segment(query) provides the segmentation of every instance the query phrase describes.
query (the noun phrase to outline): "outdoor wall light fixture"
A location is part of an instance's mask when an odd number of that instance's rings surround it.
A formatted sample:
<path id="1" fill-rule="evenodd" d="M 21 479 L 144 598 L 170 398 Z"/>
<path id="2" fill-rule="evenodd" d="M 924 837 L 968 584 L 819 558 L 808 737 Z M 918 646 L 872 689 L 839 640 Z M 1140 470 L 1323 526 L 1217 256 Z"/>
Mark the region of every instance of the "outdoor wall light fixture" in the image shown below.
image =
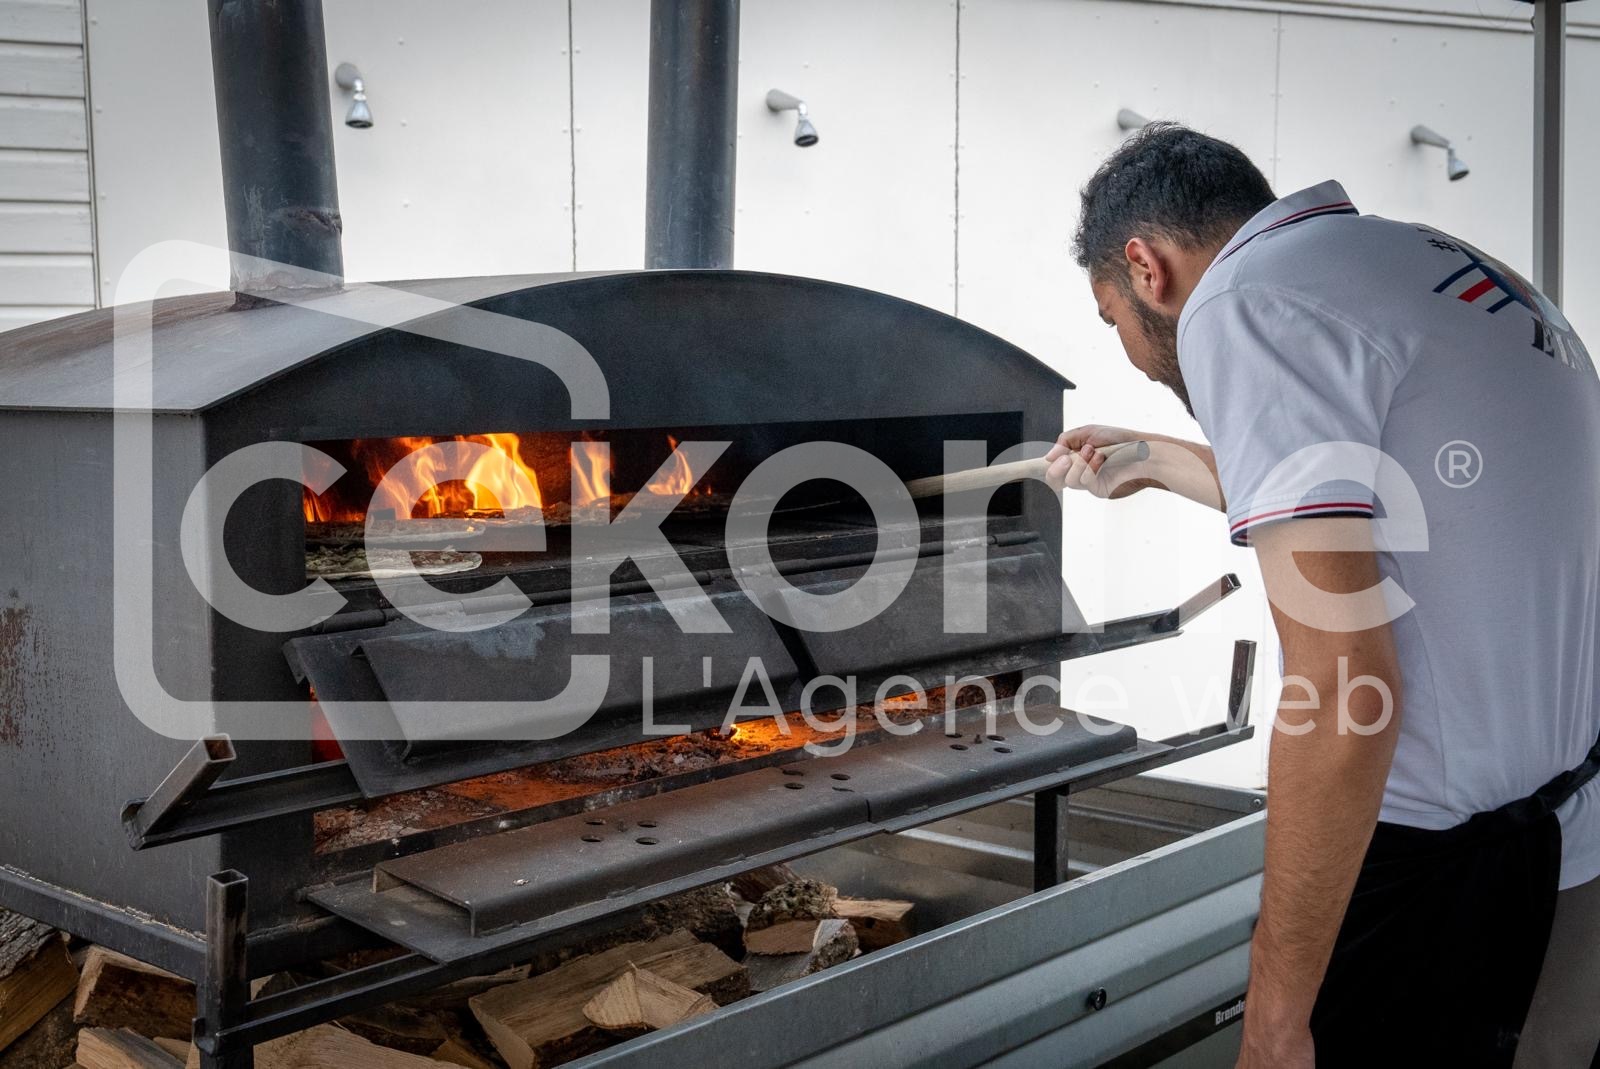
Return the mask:
<path id="1" fill-rule="evenodd" d="M 1457 181 L 1469 175 L 1469 168 L 1458 156 L 1450 140 L 1427 126 L 1418 124 L 1410 130 L 1410 138 L 1413 144 L 1442 148 L 1446 151 L 1447 176 L 1450 181 Z"/>
<path id="2" fill-rule="evenodd" d="M 1118 127 L 1124 131 L 1135 131 L 1147 125 L 1150 120 L 1139 113 L 1127 108 L 1123 108 L 1118 111 L 1116 119 Z"/>
<path id="3" fill-rule="evenodd" d="M 776 113 L 792 110 L 796 111 L 798 120 L 794 136 L 794 145 L 804 148 L 815 145 L 819 139 L 816 129 L 808 118 L 808 109 L 806 103 L 799 98 L 778 89 L 771 89 L 767 94 L 765 100 L 768 109 Z"/>
<path id="4" fill-rule="evenodd" d="M 353 94 L 351 106 L 345 118 L 345 124 L 350 127 L 360 129 L 370 128 L 373 124 L 371 112 L 368 104 L 363 77 L 358 69 L 351 63 L 341 62 L 335 70 L 334 77 L 337 85 Z"/>

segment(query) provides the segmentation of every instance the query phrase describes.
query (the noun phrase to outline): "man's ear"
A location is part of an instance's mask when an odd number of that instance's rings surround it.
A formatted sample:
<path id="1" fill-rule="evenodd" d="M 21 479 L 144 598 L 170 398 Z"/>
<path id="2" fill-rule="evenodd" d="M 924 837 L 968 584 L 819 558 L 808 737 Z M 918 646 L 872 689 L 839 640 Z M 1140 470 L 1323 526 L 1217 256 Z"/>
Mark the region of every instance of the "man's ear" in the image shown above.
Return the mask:
<path id="1" fill-rule="evenodd" d="M 1157 250 L 1142 238 L 1134 237 L 1127 242 L 1124 250 L 1134 290 L 1144 297 L 1147 303 L 1158 308 L 1164 304 L 1170 288 L 1172 279 L 1168 263 Z"/>

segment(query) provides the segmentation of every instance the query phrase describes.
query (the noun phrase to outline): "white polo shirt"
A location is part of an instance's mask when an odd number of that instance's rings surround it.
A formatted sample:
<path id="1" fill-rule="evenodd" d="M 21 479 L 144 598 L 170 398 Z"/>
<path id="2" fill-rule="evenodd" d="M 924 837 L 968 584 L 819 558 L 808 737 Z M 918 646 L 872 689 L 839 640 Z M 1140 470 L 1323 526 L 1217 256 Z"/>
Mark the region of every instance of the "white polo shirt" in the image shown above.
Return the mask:
<path id="1" fill-rule="evenodd" d="M 1359 215 L 1338 183 L 1327 182 L 1274 202 L 1242 228 L 1205 273 L 1180 317 L 1178 353 L 1196 416 L 1214 448 L 1235 543 L 1245 544 L 1253 527 L 1303 516 L 1374 515 L 1380 569 L 1414 604 L 1392 623 L 1405 686 L 1400 736 L 1379 819 L 1422 828 L 1443 829 L 1528 794 L 1584 758 L 1600 731 L 1600 384 L 1585 348 L 1559 311 L 1514 272 L 1463 242 L 1428 227 Z M 1561 808 L 1564 888 L 1600 876 L 1600 784 L 1597 779 Z"/>

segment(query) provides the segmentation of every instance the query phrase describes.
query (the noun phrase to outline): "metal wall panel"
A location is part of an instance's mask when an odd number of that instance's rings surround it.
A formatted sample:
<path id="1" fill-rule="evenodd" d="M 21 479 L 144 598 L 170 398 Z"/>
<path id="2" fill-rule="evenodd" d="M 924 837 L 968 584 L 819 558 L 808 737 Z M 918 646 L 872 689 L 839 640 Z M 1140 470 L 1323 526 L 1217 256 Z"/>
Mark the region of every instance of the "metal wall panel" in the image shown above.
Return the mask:
<path id="1" fill-rule="evenodd" d="M 93 306 L 93 246 L 88 189 L 88 135 L 80 9 L 76 0 L 0 0 L 0 331 Z"/>
<path id="2" fill-rule="evenodd" d="M 1284 17 L 1279 128 L 1280 192 L 1294 191 L 1331 177 L 1341 180 L 1360 210 L 1402 220 L 1425 222 L 1472 242 L 1526 274 L 1531 272 L 1532 39 L 1525 35 L 1453 31 L 1438 27 L 1383 24 L 1313 17 Z M 1422 122 L 1455 141 L 1472 174 L 1463 181 L 1449 182 L 1441 150 L 1411 145 L 1408 131 Z"/>
<path id="3" fill-rule="evenodd" d="M 88 164 L 87 153 L 66 153 L 19 149 L 0 149 L 0 186 L 10 198 L 30 200 L 45 200 L 74 203 L 89 202 Z"/>
<path id="4" fill-rule="evenodd" d="M 60 204 L 17 202 L 0 202 L 0 253 L 91 253 L 92 247 L 90 212 L 88 204 Z"/>
<path id="5" fill-rule="evenodd" d="M 41 255 L 0 255 L 0 293 L 4 293 L 7 304 L 81 307 L 94 304 L 92 261 L 88 255 L 45 256 Z M 61 315 L 71 309 L 63 307 Z"/>
<path id="6" fill-rule="evenodd" d="M 0 94 L 73 97 L 81 99 L 84 91 L 82 48 L 75 45 L 67 46 L 9 43 L 0 43 Z"/>
<path id="7" fill-rule="evenodd" d="M 649 0 L 585 0 L 572 6 L 573 79 L 572 120 L 575 229 L 575 270 L 596 270 L 643 267 L 644 257 L 645 175 L 648 94 Z M 740 235 L 735 231 L 735 254 L 737 263 Z"/>
<path id="8" fill-rule="evenodd" d="M 0 41 L 64 44 L 80 44 L 82 37 L 81 13 L 78 0 L 0 0 Z"/>
<path id="9" fill-rule="evenodd" d="M 347 277 L 366 280 L 558 271 L 571 269 L 571 165 L 568 123 L 567 3 L 563 0 L 477 0 L 470 4 L 441 4 L 433 0 L 324 0 L 329 65 L 352 61 L 364 74 L 375 125 L 357 130 L 343 125 L 350 97 L 329 80 Z"/>
<path id="10" fill-rule="evenodd" d="M 83 100 L 5 96 L 0 98 L 0 144 L 13 148 L 64 150 L 82 150 L 87 148 L 87 131 Z"/>
<path id="11" fill-rule="evenodd" d="M 809 4 L 746 3 L 741 24 L 738 185 L 735 259 L 738 267 L 812 275 L 880 290 L 949 312 L 954 308 L 954 215 L 956 8 L 952 0 L 885 0 L 869 4 L 833 0 Z M 807 100 L 821 143 L 804 150 L 793 145 L 794 113 L 774 114 L 764 106 L 765 93 L 776 87 Z"/>
<path id="12" fill-rule="evenodd" d="M 114 304 L 117 283 L 128 263 L 147 246 L 163 240 L 184 239 L 221 247 L 226 245 L 220 162 L 205 0 L 174 0 L 153 4 L 130 4 L 116 0 L 85 0 L 88 19 L 88 63 L 94 110 L 94 168 L 100 304 Z M 172 284 L 171 293 L 226 289 L 228 280 L 225 269 L 216 276 Z"/>

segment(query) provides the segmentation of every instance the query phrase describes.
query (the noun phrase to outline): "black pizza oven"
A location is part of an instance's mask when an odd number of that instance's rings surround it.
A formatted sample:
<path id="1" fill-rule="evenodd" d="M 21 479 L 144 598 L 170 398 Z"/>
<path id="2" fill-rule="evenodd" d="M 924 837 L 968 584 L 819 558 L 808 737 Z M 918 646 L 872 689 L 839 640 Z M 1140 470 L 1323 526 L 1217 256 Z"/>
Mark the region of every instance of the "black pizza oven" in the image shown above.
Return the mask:
<path id="1" fill-rule="evenodd" d="M 946 523 L 946 498 L 922 502 L 910 529 L 895 531 L 838 480 L 802 484 L 769 507 L 772 568 L 796 591 L 833 592 L 859 580 L 880 540 L 913 559 L 911 578 L 887 612 L 846 631 L 804 631 L 774 618 L 753 600 L 730 561 L 726 499 L 763 459 L 807 441 L 842 442 L 878 459 L 902 480 L 944 471 L 945 441 L 978 440 L 985 461 L 1021 444 L 1035 455 L 1057 425 L 1066 382 L 1020 349 L 951 317 L 876 293 L 804 279 L 724 270 L 449 280 L 237 305 L 230 294 L 156 302 L 147 364 L 129 359 L 140 309 L 92 312 L 8 335 L 0 392 L 12 484 L 41 487 L 36 506 L 6 510 L 0 563 L 6 697 L 0 738 L 0 902 L 195 978 L 217 948 L 219 916 L 205 912 L 249 887 L 248 966 L 252 974 L 383 936 L 413 951 L 416 977 L 478 963 L 558 931 L 599 922 L 653 897 L 897 826 L 909 826 L 1091 773 L 1127 772 L 1234 739 L 1237 723 L 1169 748 L 1113 726 L 1093 732 L 1041 695 L 1030 707 L 1061 729 L 1039 736 L 1008 725 L 1009 702 L 1022 676 L 1052 676 L 1061 659 L 1176 634 L 1184 617 L 1233 589 L 1228 579 L 1187 606 L 1098 628 L 1077 625 L 1061 579 L 1059 503 L 1041 482 L 999 488 L 974 510 L 977 520 Z M 569 519 L 579 502 L 579 443 L 606 442 L 617 503 L 671 460 L 674 442 L 728 441 L 657 530 L 729 624 L 722 634 L 685 634 L 640 564 L 661 546 L 642 544 L 611 576 L 607 634 L 578 633 L 572 527 L 550 522 L 543 552 L 490 550 L 469 571 L 411 577 L 385 589 L 361 575 L 324 581 L 322 620 L 292 634 L 244 626 L 214 609 L 200 593 L 190 567 L 212 575 L 226 559 L 241 580 L 281 596 L 306 588 L 308 562 L 338 529 L 338 501 L 361 500 L 377 470 L 361 464 L 374 446 L 512 436 L 546 497 L 546 515 Z M 701 732 L 721 726 L 750 659 L 758 658 L 781 709 L 818 676 L 856 677 L 865 702 L 890 675 L 940 695 L 951 680 L 990 681 L 979 701 L 912 737 L 858 745 L 847 756 L 778 747 L 712 771 L 647 779 L 638 787 L 479 804 L 408 822 L 438 788 L 646 740 L 640 664 L 655 664 L 655 720 Z M 417 731 L 415 709 L 448 700 L 540 699 L 561 692 L 572 654 L 606 654 L 613 676 L 599 711 L 575 731 L 543 740 L 475 741 Z M 250 446 L 317 444 L 310 458 L 339 456 L 355 491 L 336 481 L 313 495 L 291 473 L 250 486 L 236 498 L 194 493 L 203 473 Z M 575 419 L 558 367 L 576 342 L 608 386 L 608 418 Z M 945 577 L 979 572 L 988 584 L 988 625 L 981 632 L 946 633 Z M 469 595 L 509 581 L 526 605 L 516 617 L 488 629 L 455 630 L 430 625 L 474 604 Z M 610 807 L 660 828 L 656 843 L 585 841 L 577 824 Z M 386 297 L 422 301 L 420 319 L 379 327 L 348 317 Z M 507 347 L 517 324 L 535 324 L 542 363 L 472 345 Z M 388 807 L 364 834 L 327 830 L 338 814 Z M 426 586 L 438 604 L 402 614 L 393 596 Z M 809 765 L 835 766 L 797 806 Z M 153 416 L 117 408 L 146 387 Z M 149 486 L 128 481 L 149 443 Z M 845 704 L 841 691 L 814 692 L 816 708 Z M 184 725 L 186 738 L 167 738 L 145 721 Z M 473 531 L 454 531 L 451 551 L 472 548 Z"/>

